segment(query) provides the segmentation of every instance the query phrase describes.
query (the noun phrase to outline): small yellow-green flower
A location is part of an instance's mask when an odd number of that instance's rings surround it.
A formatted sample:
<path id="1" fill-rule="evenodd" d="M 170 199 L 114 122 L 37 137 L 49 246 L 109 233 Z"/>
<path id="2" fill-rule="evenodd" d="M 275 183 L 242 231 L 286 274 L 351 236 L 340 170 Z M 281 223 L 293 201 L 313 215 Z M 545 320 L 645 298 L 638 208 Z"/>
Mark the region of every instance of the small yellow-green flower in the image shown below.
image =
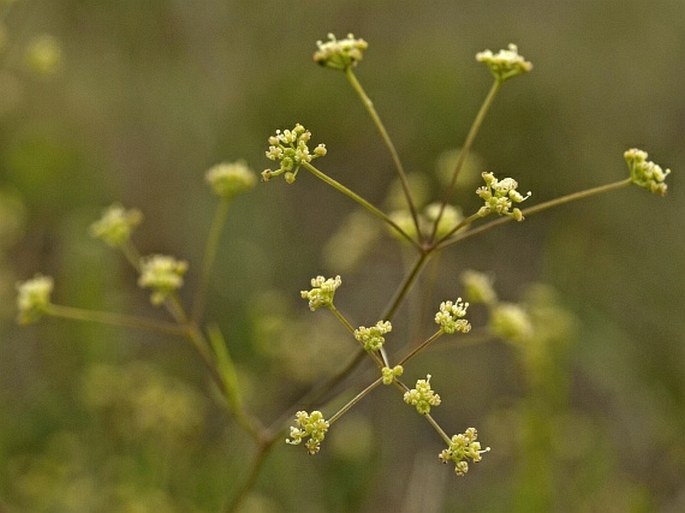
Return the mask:
<path id="1" fill-rule="evenodd" d="M 227 199 L 252 189 L 256 184 L 257 180 L 255 174 L 247 165 L 245 161 L 241 160 L 234 162 L 222 162 L 210 168 L 205 174 L 205 178 L 215 194 L 223 198 Z"/>
<path id="2" fill-rule="evenodd" d="M 296 426 L 290 426 L 290 437 L 285 440 L 287 444 L 294 445 L 298 445 L 305 439 L 309 438 L 304 444 L 310 455 L 316 454 L 320 449 L 320 444 L 324 439 L 330 425 L 325 419 L 320 411 L 315 410 L 310 414 L 305 411 L 297 411 L 295 419 Z"/>
<path id="3" fill-rule="evenodd" d="M 155 254 L 142 259 L 140 275 L 138 285 L 143 288 L 149 288 L 153 290 L 151 297 L 151 301 L 154 305 L 158 305 L 165 301 L 171 294 L 182 287 L 183 283 L 183 276 L 188 268 L 187 262 L 178 260 L 171 256 Z"/>
<path id="4" fill-rule="evenodd" d="M 462 301 L 462 298 L 458 298 L 455 302 L 451 301 L 445 301 L 441 303 L 439 310 L 435 316 L 435 323 L 439 325 L 443 333 L 452 334 L 456 332 L 467 333 L 471 330 L 471 323 L 464 318 L 470 303 Z"/>
<path id="5" fill-rule="evenodd" d="M 430 384 L 431 375 L 429 373 L 426 378 L 417 380 L 415 388 L 405 392 L 404 397 L 405 403 L 414 406 L 419 414 L 426 415 L 430 412 L 432 406 L 438 406 L 441 402 L 440 396 L 433 391 Z"/>
<path id="6" fill-rule="evenodd" d="M 522 57 L 524 56 L 519 55 L 517 46 L 513 44 L 509 44 L 507 50 L 503 49 L 495 54 L 490 50 L 479 52 L 476 56 L 476 60 L 487 65 L 494 77 L 500 82 L 524 73 L 528 72 L 532 69 L 533 65 Z"/>
<path id="7" fill-rule="evenodd" d="M 362 39 L 356 39 L 353 34 L 349 33 L 345 39 L 337 40 L 333 34 L 329 33 L 327 42 L 317 41 L 318 50 L 314 53 L 314 61 L 323 66 L 335 69 L 344 70 L 352 66 L 356 66 L 358 62 L 362 60 L 363 56 L 363 51 L 367 49 L 368 43 Z"/>
<path id="8" fill-rule="evenodd" d="M 476 193 L 480 198 L 484 200 L 484 204 L 477 213 L 480 217 L 484 217 L 491 213 L 495 213 L 501 216 L 508 216 L 512 217 L 517 221 L 522 221 L 524 217 L 520 209 L 516 208 L 512 208 L 514 203 L 521 203 L 531 196 L 530 191 L 523 195 L 517 190 L 518 186 L 518 182 L 512 178 L 508 177 L 500 180 L 495 177 L 493 173 L 489 172 L 483 172 L 482 175 L 485 185 L 477 188 Z"/>
<path id="9" fill-rule="evenodd" d="M 143 221 L 143 215 L 139 210 L 135 209 L 126 210 L 121 204 L 115 203 L 106 209 L 99 220 L 91 224 L 89 232 L 92 236 L 101 240 L 110 246 L 115 247 L 120 247 L 126 244 L 130 239 L 132 232 Z"/>
<path id="10" fill-rule="evenodd" d="M 395 379 L 399 377 L 403 374 L 404 370 L 401 365 L 397 365 L 392 368 L 388 367 L 384 367 L 381 369 L 382 375 L 382 383 L 385 385 L 389 385 L 393 383 Z"/>
<path id="11" fill-rule="evenodd" d="M 465 475 L 469 468 L 468 459 L 475 463 L 482 461 L 482 454 L 489 451 L 489 447 L 482 450 L 481 445 L 477 440 L 477 432 L 475 428 L 471 427 L 466 430 L 463 434 L 457 434 L 452 437 L 448 448 L 443 450 L 439 455 L 440 460 L 444 463 L 451 461 L 455 463 L 455 473 L 459 476 Z"/>
<path id="12" fill-rule="evenodd" d="M 267 158 L 280 164 L 277 170 L 266 169 L 261 174 L 263 181 L 268 181 L 273 177 L 283 174 L 286 182 L 290 184 L 294 182 L 300 167 L 304 163 L 308 163 L 315 159 L 326 155 L 327 151 L 324 144 L 320 144 L 311 151 L 308 144 L 311 138 L 311 132 L 305 129 L 301 124 L 297 123 L 293 129 L 277 130 L 275 134 L 268 139 L 270 146 L 265 153 Z"/>
<path id="13" fill-rule="evenodd" d="M 645 188 L 651 192 L 663 196 L 667 193 L 667 184 L 664 183 L 667 175 L 672 171 L 669 169 L 663 170 L 660 166 L 651 161 L 647 160 L 648 156 L 647 152 L 635 148 L 627 150 L 624 154 L 624 157 L 629 169 L 632 183 L 638 186 Z"/>
<path id="14" fill-rule="evenodd" d="M 50 297 L 54 286 L 54 282 L 52 278 L 48 276 L 44 276 L 40 274 L 36 274 L 32 279 L 23 282 L 19 282 L 16 287 L 18 293 L 17 300 L 18 315 L 17 320 L 20 324 L 29 324 L 37 321 L 46 311 L 50 304 Z"/>
<path id="15" fill-rule="evenodd" d="M 309 300 L 309 307 L 312 312 L 322 307 L 329 307 L 333 306 L 335 291 L 339 288 L 342 283 L 341 277 L 339 275 L 334 278 L 326 278 L 320 275 L 311 280 L 312 290 L 301 290 L 301 298 Z"/>
<path id="16" fill-rule="evenodd" d="M 392 324 L 388 321 L 378 321 L 374 327 L 366 327 L 362 326 L 354 330 L 354 336 L 357 341 L 361 342 L 367 351 L 379 351 L 385 342 L 384 335 L 392 331 Z"/>

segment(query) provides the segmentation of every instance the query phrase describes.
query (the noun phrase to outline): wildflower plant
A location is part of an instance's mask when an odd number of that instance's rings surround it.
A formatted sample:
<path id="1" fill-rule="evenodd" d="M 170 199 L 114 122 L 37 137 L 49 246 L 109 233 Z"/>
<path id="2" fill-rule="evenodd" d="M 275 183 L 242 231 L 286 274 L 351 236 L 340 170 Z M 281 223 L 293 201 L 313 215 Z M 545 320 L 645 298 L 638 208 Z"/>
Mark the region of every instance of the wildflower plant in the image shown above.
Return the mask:
<path id="1" fill-rule="evenodd" d="M 224 511 L 237 511 L 254 487 L 271 451 L 277 442 L 304 446 L 309 455 L 317 454 L 334 424 L 381 385 L 396 389 L 399 399 L 418 412 L 442 442 L 442 451 L 435 450 L 439 461 L 454 463 L 456 476 L 466 475 L 470 463 L 480 462 L 489 448 L 482 449 L 476 428 L 469 427 L 462 433 L 450 437 L 433 415 L 433 409 L 442 404 L 457 408 L 459 397 L 440 396 L 432 387 L 431 374 L 422 369 L 420 375 L 426 375 L 410 388 L 401 378 L 416 356 L 427 351 L 444 337 L 459 339 L 473 336 L 468 314 L 470 302 L 488 309 L 487 334 L 524 346 L 536 336 L 535 327 L 525 307 L 499 301 L 489 275 L 473 272 L 463 275 L 463 298 L 440 301 L 430 336 L 404 347 L 388 337 L 395 317 L 424 271 L 429 260 L 468 238 L 571 201 L 587 198 L 634 184 L 661 195 L 666 193 L 665 179 L 671 171 L 647 160 L 645 151 L 630 148 L 624 155 L 630 174 L 628 178 L 523 208 L 532 192 L 521 192 L 515 178 L 482 170 L 483 184 L 472 191 L 483 202 L 471 212 L 464 212 L 454 201 L 455 186 L 486 115 L 503 85 L 511 78 L 528 73 L 533 68 L 513 44 L 495 53 L 487 49 L 475 57 L 488 68 L 494 80 L 466 136 L 439 198 L 422 202 L 414 192 L 398 152 L 380 116 L 355 73 L 369 44 L 351 34 L 340 40 L 330 33 L 326 41 L 317 41 L 314 62 L 343 74 L 366 110 L 391 158 L 402 192 L 403 208 L 389 214 L 313 164 L 327 153 L 325 144 L 311 145 L 312 133 L 299 123 L 270 135 L 265 155 L 279 167 L 261 172 L 263 183 L 282 175 L 289 185 L 295 182 L 301 169 L 354 202 L 401 241 L 404 250 L 413 258 L 385 308 L 372 318 L 381 320 L 369 328 L 351 320 L 333 303 L 343 278 L 317 275 L 300 294 L 312 312 L 332 313 L 348 333 L 354 357 L 328 378 L 312 387 L 274 423 L 266 425 L 245 401 L 230 347 L 217 327 L 204 321 L 205 303 L 220 236 L 232 198 L 251 191 L 257 179 L 244 161 L 222 163 L 207 170 L 204 178 L 219 202 L 209 231 L 191 308 L 187 310 L 179 295 L 189 268 L 188 262 L 159 253 L 141 259 L 131 237 L 143 218 L 139 211 L 116 204 L 106 210 L 102 218 L 91 226 L 91 234 L 116 250 L 120 250 L 138 274 L 138 286 L 151 291 L 151 303 L 166 309 L 171 318 L 168 322 L 54 304 L 51 299 L 53 279 L 40 275 L 18 285 L 18 322 L 28 325 L 45 315 L 110 324 L 165 333 L 182 338 L 192 345 L 235 424 L 250 437 L 256 450 Z M 376 377 L 331 414 L 324 414 L 332 399 L 344 396 L 335 386 L 354 372 L 361 362 L 369 359 L 377 370 Z"/>

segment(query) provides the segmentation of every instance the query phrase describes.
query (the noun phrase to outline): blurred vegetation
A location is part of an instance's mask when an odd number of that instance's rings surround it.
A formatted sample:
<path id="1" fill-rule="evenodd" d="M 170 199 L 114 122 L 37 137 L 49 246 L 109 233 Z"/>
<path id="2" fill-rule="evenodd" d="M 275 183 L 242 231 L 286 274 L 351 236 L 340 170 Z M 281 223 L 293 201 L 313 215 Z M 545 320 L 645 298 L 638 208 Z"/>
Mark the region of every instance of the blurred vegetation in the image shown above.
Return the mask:
<path id="1" fill-rule="evenodd" d="M 407 167 L 435 190 L 442 154 L 459 146 L 490 84 L 490 76 L 474 59 L 475 52 L 515 42 L 536 69 L 505 86 L 474 145 L 485 169 L 515 177 L 536 202 L 625 177 L 624 149 L 642 146 L 655 161 L 674 170 L 665 200 L 633 188 L 568 206 L 495 231 L 447 251 L 431 271 L 439 276 L 434 298 L 459 295 L 458 273 L 467 268 L 493 272 L 502 299 L 528 302 L 550 331 L 544 358 L 496 341 L 460 348 L 453 344 L 420 357 L 411 372 L 429 369 L 444 401 L 438 418 L 456 431 L 474 424 L 492 452 L 463 479 L 436 463 L 441 441 L 392 394 L 380 390 L 334 426 L 325 449 L 314 458 L 285 444 L 276 448 L 243 511 L 553 512 L 677 512 L 685 510 L 685 266 L 685 197 L 679 176 L 685 165 L 685 4 L 682 0 L 520 1 L 487 0 L 296 2 L 226 0 L 180 1 L 0 0 L 0 512 L 216 512 L 240 482 L 252 447 L 219 406 L 196 354 L 178 340 L 120 329 L 48 319 L 27 329 L 14 326 L 14 283 L 39 271 L 56 278 L 55 302 L 92 308 L 157 316 L 126 264 L 87 234 L 87 227 L 113 200 L 143 210 L 146 219 L 135 240 L 143 252 L 167 252 L 190 261 L 189 286 L 202 251 L 214 202 L 203 183 L 203 172 L 218 161 L 244 158 L 258 171 L 269 164 L 263 156 L 268 135 L 299 120 L 330 148 L 322 168 L 369 199 L 381 203 L 391 188 L 393 165 L 366 115 L 341 75 L 318 68 L 311 60 L 315 41 L 332 32 L 363 37 L 371 44 L 358 73 L 387 126 Z M 253 410 L 267 421 L 277 418 L 309 384 L 330 374 L 353 346 L 331 319 L 309 313 L 297 293 L 315 273 L 334 274 L 347 265 L 338 307 L 360 324 L 373 323 L 404 272 L 396 243 L 384 235 L 362 259 L 348 258 L 350 239 L 332 237 L 344 226 L 364 238 L 352 203 L 305 175 L 293 187 L 272 183 L 234 201 L 211 290 L 208 317 L 216 319 L 227 337 Z M 416 299 L 402 313 L 396 343 L 403 343 L 430 328 Z M 564 325 L 552 325 L 544 312 L 553 307 L 566 310 Z M 459 199 L 467 210 L 475 205 L 475 195 L 462 189 Z M 351 383 L 367 383 L 362 372 Z"/>

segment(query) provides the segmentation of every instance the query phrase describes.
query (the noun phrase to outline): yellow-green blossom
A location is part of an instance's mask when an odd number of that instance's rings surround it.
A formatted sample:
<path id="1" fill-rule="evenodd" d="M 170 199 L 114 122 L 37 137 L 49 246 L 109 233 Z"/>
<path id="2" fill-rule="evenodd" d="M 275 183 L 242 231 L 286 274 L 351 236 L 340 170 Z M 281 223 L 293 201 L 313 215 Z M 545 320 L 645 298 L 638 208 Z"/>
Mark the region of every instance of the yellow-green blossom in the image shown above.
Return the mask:
<path id="1" fill-rule="evenodd" d="M 135 209 L 126 210 L 121 204 L 115 203 L 104 210 L 102 217 L 97 221 L 91 224 L 89 232 L 92 236 L 101 240 L 110 246 L 115 247 L 122 247 L 128 242 L 134 229 L 143 221 L 143 215 L 139 210 Z"/>
<path id="2" fill-rule="evenodd" d="M 310 152 L 308 144 L 311 138 L 311 133 L 298 123 L 292 130 L 277 130 L 275 134 L 268 139 L 270 146 L 265 153 L 267 158 L 280 164 L 277 170 L 266 169 L 261 174 L 263 181 L 268 181 L 273 177 L 283 174 L 286 182 L 290 184 L 294 182 L 300 167 L 304 162 L 308 163 L 315 159 L 326 155 L 327 151 L 324 144 L 320 144 Z"/>
<path id="3" fill-rule="evenodd" d="M 405 403 L 414 406 L 419 414 L 426 415 L 430 412 L 432 406 L 438 406 L 441 402 L 440 396 L 433 391 L 430 384 L 431 375 L 429 373 L 426 378 L 417 380 L 415 388 L 405 392 L 404 397 Z"/>
<path id="4" fill-rule="evenodd" d="M 316 454 L 320 449 L 320 444 L 324 439 L 330 425 L 329 422 L 324 419 L 323 414 L 319 411 L 315 410 L 310 414 L 305 411 L 297 411 L 295 418 L 296 426 L 290 426 L 290 437 L 285 440 L 287 444 L 294 445 L 298 445 L 305 439 L 309 439 L 304 443 L 310 455 Z"/>
<path id="5" fill-rule="evenodd" d="M 503 49 L 495 54 L 490 50 L 479 52 L 476 56 L 476 60 L 487 65 L 494 77 L 500 82 L 524 73 L 528 72 L 532 69 L 533 65 L 518 54 L 518 50 L 517 46 L 513 44 L 509 44 L 507 50 Z"/>
<path id="6" fill-rule="evenodd" d="M 247 165 L 245 161 L 241 160 L 234 162 L 222 162 L 212 167 L 206 172 L 205 177 L 206 181 L 212 188 L 214 193 L 223 198 L 227 199 L 252 189 L 256 184 L 257 180 L 255 174 Z"/>
<path id="7" fill-rule="evenodd" d="M 403 374 L 404 370 L 401 365 L 397 365 L 392 368 L 388 367 L 384 367 L 381 369 L 382 375 L 382 383 L 385 385 L 389 385 L 393 383 L 395 379 L 399 377 Z"/>
<path id="8" fill-rule="evenodd" d="M 471 330 L 471 324 L 465 317 L 469 304 L 468 302 L 464 302 L 460 296 L 455 302 L 451 301 L 445 301 L 441 303 L 439 310 L 435 316 L 435 323 L 439 325 L 441 330 L 447 334 L 452 334 L 456 332 L 467 333 Z"/>
<path id="9" fill-rule="evenodd" d="M 356 39 L 353 34 L 349 33 L 345 39 L 337 40 L 333 33 L 329 33 L 327 42 L 317 41 L 318 50 L 314 54 L 314 61 L 323 66 L 328 67 L 333 69 L 344 70 L 352 66 L 356 66 L 358 62 L 362 60 L 363 56 L 363 51 L 367 49 L 368 43 L 362 39 Z"/>
<path id="10" fill-rule="evenodd" d="M 504 215 L 513 217 L 517 221 L 522 221 L 524 217 L 520 209 L 516 208 L 512 208 L 513 204 L 522 202 L 532 195 L 530 191 L 523 195 L 517 191 L 518 182 L 512 178 L 508 177 L 500 180 L 495 177 L 493 173 L 489 172 L 483 172 L 482 175 L 486 185 L 480 187 L 476 190 L 476 194 L 484 201 L 484 206 L 480 208 L 477 213 L 481 218 L 493 212 L 499 215 Z"/>
<path id="11" fill-rule="evenodd" d="M 627 150 L 624 154 L 624 157 L 629 169 L 632 183 L 638 186 L 645 188 L 651 192 L 663 196 L 667 193 L 667 186 L 664 182 L 667 176 L 672 171 L 669 169 L 663 170 L 660 166 L 651 161 L 646 160 L 648 156 L 647 152 L 635 148 Z"/>
<path id="12" fill-rule="evenodd" d="M 341 277 L 339 275 L 334 278 L 326 278 L 320 275 L 311 279 L 312 290 L 301 290 L 301 298 L 309 300 L 309 307 L 312 312 L 322 307 L 332 307 L 335 293 L 342 283 Z"/>
<path id="13" fill-rule="evenodd" d="M 182 287 L 183 283 L 183 276 L 188 268 L 187 262 L 178 260 L 170 256 L 157 254 L 141 259 L 141 270 L 138 285 L 143 288 L 150 288 L 154 291 L 151 296 L 151 301 L 154 305 L 158 305 L 165 301 L 171 294 Z"/>
<path id="14" fill-rule="evenodd" d="M 46 311 L 50 304 L 50 297 L 55 284 L 51 277 L 37 274 L 32 279 L 22 282 L 17 283 L 16 288 L 18 293 L 17 300 L 18 315 L 17 320 L 20 324 L 29 324 L 37 321 Z"/>
<path id="15" fill-rule="evenodd" d="M 354 330 L 354 336 L 357 341 L 361 342 L 367 351 L 379 351 L 385 342 L 384 335 L 392 331 L 392 324 L 388 321 L 378 321 L 374 327 L 366 327 L 362 326 Z"/>
<path id="16" fill-rule="evenodd" d="M 439 455 L 440 460 L 444 463 L 451 461 L 455 463 L 455 473 L 459 476 L 465 475 L 469 468 L 468 459 L 475 463 L 482 461 L 482 454 L 489 451 L 489 447 L 482 450 L 481 445 L 477 440 L 477 429 L 470 427 L 462 434 L 457 434 L 452 437 L 448 448 L 443 450 Z"/>

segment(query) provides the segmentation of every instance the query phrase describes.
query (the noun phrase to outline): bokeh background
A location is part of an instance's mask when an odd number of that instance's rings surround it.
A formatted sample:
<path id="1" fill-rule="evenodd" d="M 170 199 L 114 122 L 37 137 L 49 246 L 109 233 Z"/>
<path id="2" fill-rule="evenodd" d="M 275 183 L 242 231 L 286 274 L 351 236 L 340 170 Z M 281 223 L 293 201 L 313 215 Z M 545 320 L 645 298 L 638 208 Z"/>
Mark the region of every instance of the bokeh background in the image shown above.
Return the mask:
<path id="1" fill-rule="evenodd" d="M 430 195 L 439 194 L 438 170 L 446 152 L 460 146 L 492 79 L 473 55 L 514 42 L 535 67 L 532 73 L 505 84 L 474 145 L 483 169 L 514 177 L 533 194 L 529 204 L 626 177 L 622 151 L 636 145 L 673 172 L 665 199 L 632 188 L 567 206 L 491 232 L 446 251 L 429 271 L 436 283 L 411 298 L 391 339 L 399 346 L 431 330 L 428 314 L 440 299 L 461 295 L 460 272 L 468 268 L 493 272 L 501 299 L 530 304 L 549 331 L 542 360 L 497 339 L 463 347 L 451 342 L 416 360 L 407 371 L 407 382 L 429 374 L 444 403 L 435 415 L 446 429 L 458 433 L 473 424 L 492 451 L 462 479 L 438 462 L 441 440 L 393 391 L 378 390 L 338 423 L 316 458 L 285 444 L 276 448 L 243 511 L 554 512 L 679 512 L 685 510 L 685 229 L 685 195 L 680 177 L 685 165 L 685 3 L 681 0 L 359 1 L 1 0 L 0 14 L 0 512 L 216 512 L 240 482 L 253 449 L 216 400 L 198 357 L 182 341 L 128 330 L 49 319 L 22 329 L 14 324 L 14 283 L 39 271 L 56 278 L 55 303 L 164 318 L 135 286 L 135 276 L 120 257 L 87 235 L 89 224 L 114 200 L 142 210 L 146 218 L 135 239 L 142 253 L 166 252 L 191 262 L 187 285 L 191 290 L 215 203 L 203 182 L 204 171 L 216 162 L 244 158 L 257 172 L 271 164 L 263 157 L 268 135 L 301 121 L 330 150 L 320 167 L 373 202 L 384 206 L 394 178 L 391 162 L 365 112 L 341 74 L 319 68 L 310 60 L 317 40 L 352 32 L 371 44 L 357 73 L 386 123 L 408 170 L 422 178 Z M 355 205 L 308 175 L 293 185 L 271 182 L 234 201 L 211 288 L 208 316 L 222 328 L 238 365 L 247 401 L 266 423 L 279 417 L 310 384 L 331 374 L 355 346 L 324 312 L 310 313 L 297 294 L 314 274 L 344 274 L 338 305 L 358 325 L 375 323 L 406 267 L 406 250 L 380 230 L 374 243 L 363 241 L 369 223 L 349 221 Z M 339 399 L 322 407 L 328 415 L 371 378 L 360 371 Z M 476 206 L 471 185 L 455 198 L 468 211 Z"/>

